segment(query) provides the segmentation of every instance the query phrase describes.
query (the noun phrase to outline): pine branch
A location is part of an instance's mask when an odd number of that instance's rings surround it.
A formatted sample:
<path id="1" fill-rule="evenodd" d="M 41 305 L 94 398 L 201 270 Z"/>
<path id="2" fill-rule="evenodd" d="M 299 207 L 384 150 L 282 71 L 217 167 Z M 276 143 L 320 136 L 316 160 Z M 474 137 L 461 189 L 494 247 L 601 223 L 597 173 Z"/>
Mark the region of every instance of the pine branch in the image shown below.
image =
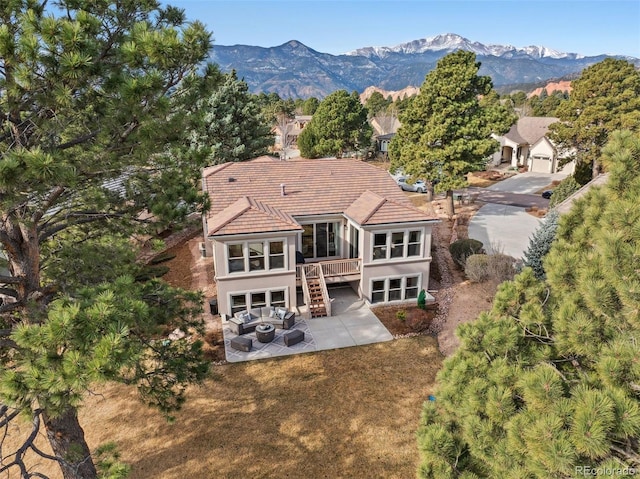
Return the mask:
<path id="1" fill-rule="evenodd" d="M 34 212 L 32 216 L 32 221 L 34 224 L 39 222 L 44 215 L 47 211 L 54 203 L 64 192 L 65 188 L 61 186 L 56 186 L 51 192 L 48 197 L 45 201 L 43 206 Z"/>
<path id="2" fill-rule="evenodd" d="M 6 284 L 4 285 L 11 284 L 20 284 L 24 282 L 24 278 L 11 276 L 0 275 L 0 284 Z"/>
<path id="3" fill-rule="evenodd" d="M 634 452 L 623 449 L 614 445 L 611 445 L 610 448 L 613 451 L 617 453 L 632 464 L 640 466 L 640 455 Z"/>
<path id="4" fill-rule="evenodd" d="M 58 145 L 54 150 L 64 150 L 72 147 L 86 142 L 94 138 L 99 134 L 99 130 L 97 130 L 81 136 L 62 144 Z"/>
<path id="5" fill-rule="evenodd" d="M 39 241 L 41 242 L 61 231 L 71 227 L 103 220 L 121 218 L 119 219 L 126 218 L 127 214 L 121 213 L 91 212 L 80 212 L 76 213 L 70 213 L 66 215 L 65 219 L 72 217 L 79 218 L 74 221 L 66 222 L 49 228 L 45 228 L 40 232 Z M 130 218 L 131 220 L 145 225 L 151 221 L 147 219 Z"/>

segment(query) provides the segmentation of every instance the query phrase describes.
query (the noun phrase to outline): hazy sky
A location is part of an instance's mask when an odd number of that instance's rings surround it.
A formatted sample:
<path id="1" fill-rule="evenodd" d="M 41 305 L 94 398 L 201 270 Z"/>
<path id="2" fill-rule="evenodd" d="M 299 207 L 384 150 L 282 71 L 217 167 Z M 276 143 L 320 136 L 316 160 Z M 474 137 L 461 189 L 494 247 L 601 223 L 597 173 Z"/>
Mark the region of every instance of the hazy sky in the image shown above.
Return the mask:
<path id="1" fill-rule="evenodd" d="M 592 55 L 607 53 L 640 57 L 640 0 L 605 0 L 595 1 L 573 0 L 521 0 L 501 1 L 467 0 L 434 1 L 430 0 L 369 1 L 363 0 L 339 1 L 309 0 L 286 1 L 270 0 L 176 0 L 164 1 L 185 9 L 187 18 L 204 22 L 213 33 L 214 44 L 225 45 L 243 44 L 268 47 L 276 46 L 295 39 L 320 52 L 339 54 L 364 46 L 390 46 L 443 33 L 456 33 L 470 40 L 488 44 L 508 44 L 518 47 L 540 45 L 560 51 Z"/>

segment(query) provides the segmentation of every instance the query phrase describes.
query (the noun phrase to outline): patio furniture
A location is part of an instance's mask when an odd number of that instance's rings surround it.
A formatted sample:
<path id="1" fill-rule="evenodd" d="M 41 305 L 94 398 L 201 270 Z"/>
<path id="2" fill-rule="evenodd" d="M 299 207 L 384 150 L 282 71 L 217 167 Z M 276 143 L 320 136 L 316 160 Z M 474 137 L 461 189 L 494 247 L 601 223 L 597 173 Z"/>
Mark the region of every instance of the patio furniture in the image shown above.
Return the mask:
<path id="1" fill-rule="evenodd" d="M 268 343 L 274 340 L 275 334 L 275 326 L 269 323 L 262 323 L 257 325 L 255 329 L 257 340 L 262 343 Z"/>
<path id="2" fill-rule="evenodd" d="M 274 307 L 264 307 L 260 308 L 254 308 L 250 310 L 237 312 L 230 318 L 228 323 L 231 330 L 238 335 L 242 335 L 253 332 L 258 324 L 264 323 L 268 323 L 283 329 L 290 329 L 295 323 L 295 312 L 289 312 L 286 308 Z"/>
<path id="3" fill-rule="evenodd" d="M 304 340 L 304 332 L 301 330 L 293 330 L 284 334 L 284 337 L 283 337 L 285 345 L 288 347 L 292 346 L 301 342 Z"/>
<path id="4" fill-rule="evenodd" d="M 230 346 L 234 349 L 245 352 L 249 352 L 252 347 L 252 339 L 242 336 L 238 336 L 230 340 Z"/>

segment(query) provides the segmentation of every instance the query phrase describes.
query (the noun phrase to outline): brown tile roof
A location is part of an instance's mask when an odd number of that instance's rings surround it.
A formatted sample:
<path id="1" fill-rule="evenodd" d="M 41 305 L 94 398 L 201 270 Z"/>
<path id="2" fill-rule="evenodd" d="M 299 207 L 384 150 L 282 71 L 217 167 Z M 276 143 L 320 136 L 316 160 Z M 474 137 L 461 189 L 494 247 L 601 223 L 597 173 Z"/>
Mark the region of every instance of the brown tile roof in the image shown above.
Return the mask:
<path id="1" fill-rule="evenodd" d="M 519 144 L 527 144 L 532 145 L 535 143 L 547 134 L 549 125 L 558 121 L 558 118 L 552 117 L 523 117 L 518 120 L 516 124 L 512 126 L 508 133 L 503 136 Z"/>
<path id="2" fill-rule="evenodd" d="M 368 190 L 367 190 L 345 210 L 344 214 L 361 225 L 370 225 L 417 221 L 424 221 L 425 217 L 424 212 L 416 208 L 390 200 Z"/>
<path id="3" fill-rule="evenodd" d="M 343 214 L 356 200 L 365 201 L 360 197 L 367 191 L 385 199 L 390 203 L 369 217 L 368 222 L 400 222 L 435 220 L 438 219 L 414 208 L 410 201 L 387 172 L 360 160 L 348 159 L 330 159 L 304 160 L 290 161 L 254 161 L 226 164 L 203 171 L 205 189 L 210 193 L 211 205 L 208 222 L 210 230 L 219 231 L 218 222 L 227 216 L 221 216 L 228 207 L 244 196 L 250 197 L 273 209 L 291 216 L 330 214 Z M 281 184 L 285 189 L 285 195 L 281 196 Z M 358 211 L 363 206 L 355 205 Z M 233 216 L 232 212 L 227 212 L 228 216 Z"/>
<path id="4" fill-rule="evenodd" d="M 260 232 L 291 231 L 302 230 L 302 228 L 291 216 L 284 212 L 280 211 L 252 198 L 244 196 L 233 203 L 223 210 L 209 218 L 208 223 L 209 228 L 208 235 L 225 235 Z"/>

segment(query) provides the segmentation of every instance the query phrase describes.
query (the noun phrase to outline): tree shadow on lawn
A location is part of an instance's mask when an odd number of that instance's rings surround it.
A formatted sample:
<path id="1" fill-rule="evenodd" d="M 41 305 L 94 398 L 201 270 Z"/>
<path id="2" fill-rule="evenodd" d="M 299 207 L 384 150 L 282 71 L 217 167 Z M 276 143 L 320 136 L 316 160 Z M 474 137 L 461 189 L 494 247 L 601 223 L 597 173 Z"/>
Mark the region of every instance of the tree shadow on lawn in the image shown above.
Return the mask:
<path id="1" fill-rule="evenodd" d="M 223 477 L 227 478 L 266 477 L 376 477 L 401 478 L 414 477 L 418 461 L 415 433 L 418 426 L 422 403 L 430 393 L 442 360 L 435 339 L 426 335 L 371 345 L 213 367 L 214 377 L 201 387 L 191 388 L 185 408 L 176 415 L 176 422 L 170 425 L 158 414 L 139 403 L 131 389 L 109 386 L 104 393 L 106 400 L 91 398 L 83 419 L 93 447 L 108 440 L 116 441 L 124 461 L 132 465 L 131 478 Z"/>

